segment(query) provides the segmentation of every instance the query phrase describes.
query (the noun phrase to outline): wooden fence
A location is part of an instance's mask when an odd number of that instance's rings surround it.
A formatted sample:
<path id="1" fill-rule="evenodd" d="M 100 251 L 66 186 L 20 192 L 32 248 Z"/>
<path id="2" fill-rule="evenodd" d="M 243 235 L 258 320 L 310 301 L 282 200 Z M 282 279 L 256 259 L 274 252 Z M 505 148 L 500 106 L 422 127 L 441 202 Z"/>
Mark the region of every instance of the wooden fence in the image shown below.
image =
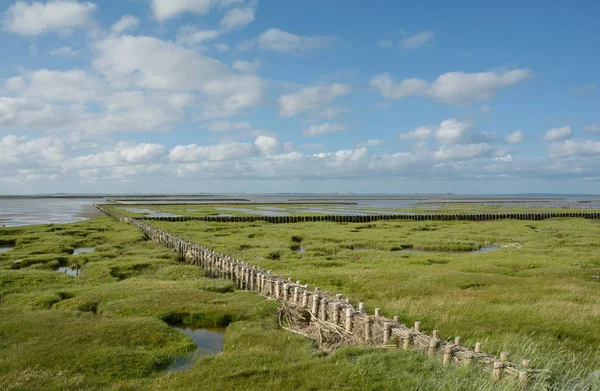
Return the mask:
<path id="1" fill-rule="evenodd" d="M 528 360 L 523 360 L 519 365 L 509 361 L 509 353 L 502 352 L 499 357 L 482 352 L 479 341 L 472 350 L 463 346 L 461 338 L 456 336 L 452 342 L 440 339 L 439 331 L 434 330 L 431 336 L 423 333 L 421 322 L 417 322 L 411 327 L 400 323 L 398 316 L 391 319 L 381 316 L 381 310 L 377 308 L 374 314 L 368 314 L 364 308 L 364 303 L 358 303 L 358 308 L 352 305 L 349 299 L 340 294 L 332 294 L 291 279 L 254 266 L 179 237 L 162 229 L 150 225 L 138 219 L 125 216 L 102 205 L 94 204 L 98 209 L 108 215 L 139 228 L 151 239 L 176 251 L 186 263 L 199 266 L 206 270 L 210 277 L 230 279 L 241 289 L 253 291 L 293 307 L 310 312 L 312 320 L 331 323 L 344 328 L 348 332 L 360 337 L 361 343 L 373 345 L 391 345 L 407 350 L 415 350 L 431 356 L 439 356 L 445 366 L 455 363 L 465 365 L 477 363 L 484 366 L 495 380 L 499 381 L 504 378 L 512 379 L 524 387 L 547 372 L 530 368 Z M 331 217 L 348 217 L 359 218 L 365 216 L 327 216 Z"/>

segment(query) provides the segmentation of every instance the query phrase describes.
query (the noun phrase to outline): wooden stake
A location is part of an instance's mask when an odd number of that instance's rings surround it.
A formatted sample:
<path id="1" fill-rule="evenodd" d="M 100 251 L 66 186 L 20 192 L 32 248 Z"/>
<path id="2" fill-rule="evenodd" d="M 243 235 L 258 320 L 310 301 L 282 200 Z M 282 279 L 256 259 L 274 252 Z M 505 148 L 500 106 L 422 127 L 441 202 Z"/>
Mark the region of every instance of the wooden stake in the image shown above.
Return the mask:
<path id="1" fill-rule="evenodd" d="M 439 344 L 440 340 L 434 337 L 430 341 L 428 351 L 428 356 L 432 356 L 435 355 Z"/>
<path id="2" fill-rule="evenodd" d="M 476 342 L 474 351 L 477 353 L 481 353 L 481 346 L 482 346 L 481 342 Z"/>
<path id="3" fill-rule="evenodd" d="M 358 312 L 363 313 L 365 313 L 365 304 L 364 302 L 360 302 L 358 306 Z"/>
<path id="4" fill-rule="evenodd" d="M 375 308 L 375 315 L 376 317 L 380 317 L 381 315 L 381 309 L 379 308 Z"/>
<path id="5" fill-rule="evenodd" d="M 384 325 L 383 344 L 387 344 L 390 339 L 391 333 L 391 328 L 392 324 L 388 322 L 385 322 Z"/>
<path id="6" fill-rule="evenodd" d="M 393 319 L 394 322 L 399 323 L 400 321 L 400 320 L 399 316 L 394 316 Z"/>
<path id="7" fill-rule="evenodd" d="M 312 308 L 312 315 L 316 318 L 318 317 L 319 303 L 320 298 L 318 294 L 314 294 L 312 298 L 313 299 Z"/>
<path id="8" fill-rule="evenodd" d="M 462 344 L 462 338 L 460 336 L 456 336 L 458 337 L 455 337 L 455 345 L 457 346 L 461 346 Z"/>
<path id="9" fill-rule="evenodd" d="M 352 330 L 353 313 L 353 309 L 351 308 L 346 308 L 345 331 L 351 332 Z"/>
<path id="10" fill-rule="evenodd" d="M 403 343 L 403 349 L 405 350 L 409 350 L 411 345 L 412 345 L 413 338 L 412 334 L 409 334 L 408 336 L 404 338 Z"/>
<path id="11" fill-rule="evenodd" d="M 371 316 L 366 316 L 365 319 L 364 327 L 365 333 L 364 338 L 367 343 L 371 341 L 372 336 L 371 329 L 371 323 L 372 319 Z"/>
<path id="12" fill-rule="evenodd" d="M 439 330 L 433 330 L 432 335 L 433 338 L 436 339 L 440 339 L 440 337 Z"/>
<path id="13" fill-rule="evenodd" d="M 498 361 L 493 363 L 493 368 L 492 375 L 494 380 L 499 382 L 502 378 L 504 370 L 505 364 L 504 362 Z"/>
<path id="14" fill-rule="evenodd" d="M 333 323 L 337 325 L 341 324 L 340 323 L 340 304 L 338 303 L 334 303 L 333 308 Z"/>
<path id="15" fill-rule="evenodd" d="M 507 352 L 501 352 L 500 355 L 500 360 L 504 362 L 507 362 L 509 359 L 509 353 Z"/>
<path id="16" fill-rule="evenodd" d="M 417 332 L 421 332 L 421 328 L 422 326 L 421 322 L 417 321 L 416 323 L 415 321 L 414 328 Z"/>
<path id="17" fill-rule="evenodd" d="M 446 345 L 444 349 L 443 362 L 443 366 L 446 367 L 449 365 L 452 359 L 453 351 L 453 346 L 451 345 Z"/>

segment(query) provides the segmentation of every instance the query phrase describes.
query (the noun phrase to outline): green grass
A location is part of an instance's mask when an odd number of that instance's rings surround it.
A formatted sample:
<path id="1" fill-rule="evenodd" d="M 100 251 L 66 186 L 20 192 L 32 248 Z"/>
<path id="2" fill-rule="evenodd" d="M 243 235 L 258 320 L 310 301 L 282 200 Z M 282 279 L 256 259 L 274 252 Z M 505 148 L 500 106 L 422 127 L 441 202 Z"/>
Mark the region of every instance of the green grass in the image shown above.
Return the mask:
<path id="1" fill-rule="evenodd" d="M 537 367 L 553 367 L 556 358 L 563 364 L 556 366 L 560 373 L 583 363 L 589 371 L 600 369 L 600 336 L 597 332 L 600 317 L 599 282 L 591 276 L 600 275 L 600 222 L 581 219 L 555 219 L 545 221 L 439 222 L 385 221 L 367 224 L 313 223 L 285 224 L 252 223 L 152 222 L 156 226 L 266 269 L 351 298 L 353 303 L 366 302 L 368 311 L 380 306 L 386 316 L 399 315 L 408 325 L 419 319 L 427 330 L 440 329 L 443 338 L 451 339 L 459 334 L 469 346 L 482 339 L 486 351 L 493 353 L 509 350 L 517 363 L 522 358 L 533 358 Z M 499 251 L 477 254 L 461 253 L 457 250 L 470 250 L 484 246 L 499 246 Z M 404 253 L 391 251 L 402 248 L 424 249 L 449 252 L 421 253 Z M 305 247 L 305 252 L 299 256 L 296 250 L 298 243 Z"/>
<path id="2" fill-rule="evenodd" d="M 413 352 L 362 347 L 344 348 L 328 356 L 315 349 L 312 341 L 279 328 L 275 303 L 250 292 L 237 291 L 230 281 L 206 278 L 201 268 L 179 264 L 175 253 L 150 241 L 135 228 L 104 217 L 78 224 L 0 229 L 0 240 L 16 245 L 16 250 L 0 255 L 0 390 L 60 390 L 235 389 L 254 390 L 287 389 L 456 390 L 514 390 L 514 383 L 495 384 L 479 367 L 442 369 L 439 358 L 431 359 Z M 300 224 L 296 225 L 179 223 L 158 225 L 248 261 L 366 301 L 370 306 L 381 305 L 388 315 L 402 312 L 403 320 L 422 319 L 427 327 L 463 331 L 468 317 L 472 318 L 473 333 L 465 331 L 462 338 L 481 336 L 492 351 L 518 344 L 516 351 L 553 370 L 552 384 L 558 389 L 571 378 L 587 376 L 595 356 L 592 347 L 598 345 L 592 322 L 598 322 L 598 302 L 591 292 L 598 287 L 584 277 L 598 272 L 597 257 L 590 256 L 597 231 L 577 220 L 569 221 L 556 231 L 569 246 L 582 249 L 571 252 L 569 262 L 579 266 L 556 266 L 556 260 L 544 261 L 545 253 L 534 257 L 544 244 L 529 249 L 528 239 L 541 232 L 553 241 L 544 223 L 536 223 L 536 231 L 528 226 L 499 236 L 500 231 L 516 229 L 499 223 L 491 232 L 481 224 L 472 226 L 473 236 L 463 237 L 468 225 L 454 227 L 452 223 Z M 201 327 L 230 324 L 225 334 L 225 352 L 215 357 L 197 356 L 190 370 L 169 373 L 165 370 L 175 357 L 188 355 L 196 348 L 191 340 L 168 325 L 181 323 Z M 457 254 L 404 254 L 391 252 L 392 247 L 399 246 L 457 250 L 506 241 L 512 245 L 495 253 L 468 256 Z M 515 316 L 509 297 L 523 301 L 522 317 L 537 303 L 546 308 L 546 319 L 532 336 L 527 331 L 515 333 Z M 553 281 L 561 277 L 567 286 L 561 292 L 554 282 L 525 301 L 518 281 L 536 281 L 541 270 Z M 53 271 L 59 266 L 81 265 L 81 273 L 76 279 Z M 70 253 L 76 247 L 96 247 L 95 253 L 74 256 Z M 514 254 L 526 250 L 528 269 L 519 265 Z M 480 267 L 511 272 L 501 273 L 462 270 Z M 471 313 L 457 320 L 453 314 L 470 307 Z M 548 363 L 548 350 L 559 346 L 558 351 Z M 520 248 L 514 247 L 513 235 L 520 237 Z M 306 252 L 298 257 L 297 246 L 306 247 Z M 558 323 L 545 331 L 550 319 Z M 579 367 L 572 364 L 574 357 L 580 360 Z M 562 333 L 559 345 L 554 332 Z M 503 307 L 503 317 L 494 312 Z M 486 235 L 494 236 L 494 240 L 483 240 Z M 349 249 L 368 246 L 368 250 Z M 545 291 L 552 294 L 542 300 Z"/>

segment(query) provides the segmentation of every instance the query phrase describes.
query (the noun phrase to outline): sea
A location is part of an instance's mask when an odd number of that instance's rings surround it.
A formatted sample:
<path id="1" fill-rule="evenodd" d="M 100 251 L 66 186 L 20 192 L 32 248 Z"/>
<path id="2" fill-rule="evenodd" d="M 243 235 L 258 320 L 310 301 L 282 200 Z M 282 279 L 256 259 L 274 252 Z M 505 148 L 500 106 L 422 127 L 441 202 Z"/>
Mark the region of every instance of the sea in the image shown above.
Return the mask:
<path id="1" fill-rule="evenodd" d="M 417 214 L 421 208 L 434 209 L 446 203 L 469 203 L 475 205 L 487 205 L 529 207 L 542 207 L 600 209 L 600 195 L 557 195 L 535 194 L 495 195 L 414 194 L 240 194 L 175 194 L 143 195 L 139 194 L 119 195 L 74 195 L 14 196 L 0 196 L 0 227 L 11 227 L 44 224 L 58 224 L 82 221 L 96 217 L 101 213 L 92 204 L 113 201 L 125 204 L 148 205 L 170 203 L 182 204 L 229 203 L 267 203 L 280 204 L 288 202 L 303 203 L 338 203 L 326 206 L 310 207 L 319 213 L 358 215 L 377 213 L 390 213 L 394 209 L 413 209 Z M 265 214 L 272 213 L 274 208 L 264 206 Z"/>

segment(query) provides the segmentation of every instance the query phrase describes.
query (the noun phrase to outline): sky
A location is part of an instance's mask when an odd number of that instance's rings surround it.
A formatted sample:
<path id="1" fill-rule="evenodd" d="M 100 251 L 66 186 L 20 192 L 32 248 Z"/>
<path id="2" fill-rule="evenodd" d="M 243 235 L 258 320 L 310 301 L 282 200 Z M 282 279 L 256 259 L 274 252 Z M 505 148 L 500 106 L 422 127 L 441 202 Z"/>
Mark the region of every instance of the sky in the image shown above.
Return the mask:
<path id="1" fill-rule="evenodd" d="M 379 193 L 447 193 L 470 194 L 541 193 L 600 194 L 600 23 L 600 2 L 545 0 L 488 2 L 425 0 L 409 4 L 393 0 L 352 1 L 344 0 L 99 0 L 0 1 L 0 194 L 73 193 L 330 192 Z"/>

